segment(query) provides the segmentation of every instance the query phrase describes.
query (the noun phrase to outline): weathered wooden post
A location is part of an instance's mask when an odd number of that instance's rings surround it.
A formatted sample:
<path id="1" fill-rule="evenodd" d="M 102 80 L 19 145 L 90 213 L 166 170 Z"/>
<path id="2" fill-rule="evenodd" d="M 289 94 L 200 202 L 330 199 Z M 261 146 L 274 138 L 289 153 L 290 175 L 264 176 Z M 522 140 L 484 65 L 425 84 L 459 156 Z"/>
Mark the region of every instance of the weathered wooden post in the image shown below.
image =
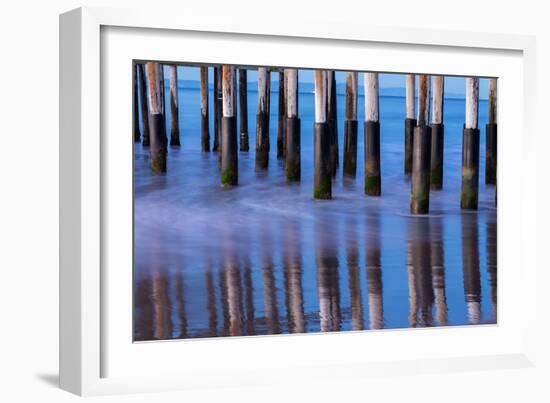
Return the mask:
<path id="1" fill-rule="evenodd" d="M 414 129 L 417 124 L 415 117 L 415 74 L 407 74 L 406 79 L 406 108 L 405 131 L 404 156 L 404 171 L 405 175 L 409 175 L 412 173 L 413 145 L 413 141 Z"/>
<path id="2" fill-rule="evenodd" d="M 162 126 L 163 135 L 167 142 L 168 135 L 167 135 L 166 112 L 165 88 L 164 66 L 163 65 L 159 63 L 160 69 L 159 67 L 160 81 L 160 94 L 161 100 L 160 102 L 162 106 L 162 113 L 163 117 Z"/>
<path id="3" fill-rule="evenodd" d="M 285 85 L 284 70 L 279 70 L 278 87 L 278 121 L 277 144 L 277 158 L 279 159 L 285 157 L 285 148 L 286 116 L 285 112 L 286 108 Z"/>
<path id="4" fill-rule="evenodd" d="M 132 121 L 133 128 L 133 132 L 134 142 L 140 143 L 141 139 L 141 134 L 139 124 L 139 107 L 138 102 L 139 104 L 138 89 L 138 64 L 134 62 L 132 70 L 133 90 L 132 94 L 133 100 L 133 108 L 132 112 L 133 116 L 133 123 Z"/>
<path id="5" fill-rule="evenodd" d="M 343 176 L 354 177 L 356 176 L 357 157 L 357 135 L 358 131 L 357 112 L 357 104 L 358 76 L 358 72 L 349 72 L 346 79 L 346 102 L 345 113 L 343 159 Z"/>
<path id="6" fill-rule="evenodd" d="M 444 151 L 444 128 L 443 119 L 444 97 L 444 76 L 433 76 L 433 87 L 432 120 L 431 130 L 432 134 L 431 139 L 431 152 L 430 185 L 431 190 L 441 190 L 443 186 L 443 173 Z"/>
<path id="7" fill-rule="evenodd" d="M 208 97 L 209 90 L 208 85 L 208 66 L 200 66 L 200 90 L 201 98 L 200 102 L 201 110 L 201 148 L 203 152 L 209 152 L 210 150 L 209 114 Z"/>
<path id="8" fill-rule="evenodd" d="M 379 102 L 378 95 L 378 73 L 364 73 L 365 103 L 364 142 L 364 156 L 365 160 L 364 177 L 364 191 L 366 195 L 373 196 L 381 196 L 380 146 Z"/>
<path id="9" fill-rule="evenodd" d="M 479 160 L 480 134 L 478 127 L 479 79 L 474 77 L 466 78 L 466 120 L 463 132 L 462 165 L 461 209 L 477 209 L 478 204 Z"/>
<path id="10" fill-rule="evenodd" d="M 329 159 L 330 146 L 329 141 L 329 130 L 327 120 L 327 87 L 326 71 L 320 70 L 315 70 L 314 75 L 315 99 L 314 148 L 314 188 L 313 195 L 315 199 L 332 199 L 332 188 L 330 172 Z"/>
<path id="11" fill-rule="evenodd" d="M 219 67 L 214 67 L 214 87 L 213 91 L 214 95 L 214 142 L 213 146 L 212 151 L 216 152 L 220 151 L 221 124 L 222 110 L 222 66 L 217 66 Z"/>
<path id="12" fill-rule="evenodd" d="M 239 100 L 240 122 L 240 151 L 249 151 L 249 144 L 248 121 L 247 83 L 247 69 L 239 69 Z"/>
<path id="13" fill-rule="evenodd" d="M 256 169 L 262 170 L 267 169 L 268 164 L 270 144 L 269 139 L 269 100 L 270 96 L 269 91 L 270 72 L 264 67 L 258 68 L 258 110 L 256 120 Z"/>
<path id="14" fill-rule="evenodd" d="M 327 73 L 327 119 L 329 130 L 330 156 L 329 160 L 331 176 L 335 178 L 339 164 L 338 145 L 338 136 L 337 113 L 337 100 L 336 85 L 335 72 L 330 69 Z"/>
<path id="15" fill-rule="evenodd" d="M 234 82 L 235 68 L 224 64 L 222 71 L 223 110 L 221 140 L 221 181 L 223 186 L 234 186 L 238 184 L 238 150 L 236 124 L 235 109 Z"/>
<path id="16" fill-rule="evenodd" d="M 286 122 L 285 139 L 286 143 L 285 170 L 287 181 L 300 181 L 301 177 L 301 122 L 298 116 L 298 69 L 285 69 L 285 76 L 284 81 L 286 82 L 285 86 L 286 98 Z"/>
<path id="17" fill-rule="evenodd" d="M 179 116 L 178 89 L 177 66 L 171 64 L 169 67 L 170 93 L 171 128 L 170 145 L 173 146 L 180 146 Z"/>
<path id="18" fill-rule="evenodd" d="M 488 122 L 486 125 L 486 160 L 485 183 L 488 184 L 496 185 L 497 161 L 497 78 L 489 79 L 488 114 Z"/>
<path id="19" fill-rule="evenodd" d="M 162 102 L 161 86 L 163 85 L 161 72 L 162 66 L 157 62 L 147 62 L 148 84 L 148 99 L 150 111 L 149 121 L 150 125 L 150 165 L 151 169 L 154 174 L 162 173 L 166 172 L 166 151 L 167 140 L 165 132 L 164 111 L 164 106 Z"/>
<path id="20" fill-rule="evenodd" d="M 413 150 L 412 173 L 411 190 L 410 211 L 414 214 L 427 214 L 429 210 L 430 176 L 431 130 L 429 123 L 429 105 L 430 101 L 429 92 L 429 76 L 425 75 L 419 75 L 418 117 L 417 120 L 417 125 L 414 130 L 413 141 Z"/>
<path id="21" fill-rule="evenodd" d="M 142 146 L 149 146 L 150 142 L 149 125 L 149 113 L 147 97 L 146 79 L 145 72 L 145 68 L 143 64 L 137 64 L 137 69 L 139 84 L 139 92 L 140 104 L 142 127 Z"/>

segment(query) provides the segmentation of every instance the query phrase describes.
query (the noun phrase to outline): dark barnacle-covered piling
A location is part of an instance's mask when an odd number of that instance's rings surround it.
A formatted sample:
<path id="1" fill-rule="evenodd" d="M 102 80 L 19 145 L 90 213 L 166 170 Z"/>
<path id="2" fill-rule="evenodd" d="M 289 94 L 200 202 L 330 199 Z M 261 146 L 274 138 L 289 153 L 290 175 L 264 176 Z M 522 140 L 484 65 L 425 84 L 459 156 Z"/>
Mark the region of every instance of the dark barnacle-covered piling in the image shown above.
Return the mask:
<path id="1" fill-rule="evenodd" d="M 357 112 L 358 72 L 348 72 L 346 79 L 346 98 L 345 111 L 344 134 L 343 157 L 343 175 L 349 177 L 356 177 L 357 155 L 357 135 L 358 131 Z"/>
<path id="2" fill-rule="evenodd" d="M 407 74 L 406 81 L 406 111 L 405 128 L 404 151 L 404 171 L 405 175 L 411 175 L 412 171 L 412 165 L 413 141 L 414 129 L 417 124 L 415 117 L 415 74 Z"/>
<path id="3" fill-rule="evenodd" d="M 170 95 L 171 127 L 170 146 L 180 146 L 179 114 L 178 89 L 177 66 L 171 64 L 169 67 Z"/>
<path id="4" fill-rule="evenodd" d="M 466 78 L 466 119 L 463 131 L 462 164 L 461 209 L 477 209 L 478 205 L 479 169 L 480 132 L 478 128 L 479 79 L 475 77 Z"/>
<path id="5" fill-rule="evenodd" d="M 162 94 L 163 81 L 162 66 L 159 62 L 147 62 L 148 85 L 148 93 L 150 109 L 150 115 L 149 119 L 150 127 L 150 165 L 151 169 L 154 174 L 165 173 L 167 168 L 166 158 L 167 148 L 167 142 L 164 117 L 164 106 Z"/>
<path id="6" fill-rule="evenodd" d="M 314 71 L 315 99 L 315 112 L 314 135 L 314 186 L 313 195 L 315 199 L 332 199 L 332 187 L 329 162 L 330 143 L 329 142 L 329 130 L 327 120 L 327 86 L 326 71 L 320 70 Z"/>
<path id="7" fill-rule="evenodd" d="M 224 65 L 222 68 L 222 126 L 221 135 L 221 181 L 223 186 L 234 186 L 238 184 L 238 152 L 237 131 L 235 111 L 235 67 Z"/>
<path id="8" fill-rule="evenodd" d="M 486 125 L 486 159 L 485 184 L 496 185 L 497 161 L 497 79 L 492 77 L 489 81 L 488 112 L 488 122 Z"/>
<path id="9" fill-rule="evenodd" d="M 364 73 L 365 103 L 364 140 L 365 157 L 364 180 L 364 194 L 370 196 L 381 196 L 381 179 L 380 156 L 380 134 L 379 111 L 378 86 L 378 73 Z"/>
<path id="10" fill-rule="evenodd" d="M 201 148 L 203 152 L 210 152 L 210 141 L 209 120 L 209 116 L 208 95 L 209 91 L 208 84 L 208 66 L 200 66 L 200 90 L 201 98 L 200 102 L 201 112 Z"/>
<path id="11" fill-rule="evenodd" d="M 240 151 L 249 151 L 249 144 L 248 121 L 248 113 L 247 90 L 247 69 L 239 69 L 239 96 L 240 128 Z"/>
<path id="12" fill-rule="evenodd" d="M 301 130 L 300 119 L 298 116 L 298 69 L 285 69 L 284 77 L 285 85 L 285 93 L 286 117 L 285 122 L 286 126 L 285 133 L 285 139 L 286 145 L 284 148 L 286 152 L 285 159 L 285 173 L 288 181 L 300 181 L 301 177 Z"/>
<path id="13" fill-rule="evenodd" d="M 430 186 L 431 190 L 441 190 L 443 186 L 443 173 L 444 151 L 444 129 L 443 118 L 444 96 L 444 76 L 433 76 L 433 88 L 432 121 L 431 130 L 432 134 L 431 139 L 431 155 Z"/>
<path id="14" fill-rule="evenodd" d="M 267 68 L 263 67 L 258 68 L 258 109 L 256 121 L 256 169 L 263 170 L 267 169 L 269 156 L 270 145 L 269 138 L 269 107 L 270 73 Z"/>

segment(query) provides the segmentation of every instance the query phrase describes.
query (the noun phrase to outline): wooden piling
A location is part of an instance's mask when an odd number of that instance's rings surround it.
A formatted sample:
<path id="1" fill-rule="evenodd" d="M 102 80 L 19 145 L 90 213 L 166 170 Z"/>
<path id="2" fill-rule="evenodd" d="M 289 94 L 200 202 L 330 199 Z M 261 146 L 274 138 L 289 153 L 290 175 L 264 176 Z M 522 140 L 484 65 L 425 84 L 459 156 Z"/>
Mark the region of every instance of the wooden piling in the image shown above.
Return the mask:
<path id="1" fill-rule="evenodd" d="M 258 110 L 256 120 L 256 169 L 261 170 L 267 169 L 268 164 L 270 144 L 269 139 L 269 102 L 270 95 L 269 91 L 270 87 L 269 83 L 270 79 L 270 73 L 267 68 L 261 66 L 258 70 Z"/>
<path id="2" fill-rule="evenodd" d="M 173 146 L 180 146 L 179 114 L 178 89 L 177 66 L 171 64 L 169 67 L 170 93 L 171 128 L 170 145 Z"/>
<path id="3" fill-rule="evenodd" d="M 137 64 L 137 69 L 139 85 L 139 90 L 140 106 L 142 126 L 142 146 L 149 146 L 150 142 L 149 125 L 149 111 L 147 97 L 146 78 L 144 65 L 141 63 Z"/>
<path id="4" fill-rule="evenodd" d="M 133 132 L 134 142 L 139 143 L 141 140 L 141 134 L 139 124 L 139 107 L 138 84 L 138 64 L 134 63 L 132 67 L 132 72 L 133 90 L 132 94 L 133 102 L 133 111 L 132 109 L 133 121 L 132 123 L 133 127 Z"/>
<path id="5" fill-rule="evenodd" d="M 166 152 L 167 140 L 165 132 L 164 111 L 164 107 L 162 100 L 161 86 L 163 86 L 162 76 L 161 72 L 162 68 L 161 64 L 157 62 L 147 62 L 148 88 L 148 97 L 150 109 L 150 115 L 149 119 L 150 127 L 150 166 L 153 173 L 157 174 L 166 172 Z"/>
<path id="6" fill-rule="evenodd" d="M 240 151 L 249 151 L 249 140 L 248 125 L 248 121 L 247 82 L 247 69 L 239 69 L 239 96 L 240 128 Z"/>
<path id="7" fill-rule="evenodd" d="M 474 77 L 466 78 L 466 120 L 463 132 L 462 163 L 461 209 L 477 209 L 478 205 L 479 169 L 479 159 L 480 133 L 478 127 L 479 78 Z"/>
<path id="8" fill-rule="evenodd" d="M 200 102 L 201 108 L 201 148 L 203 152 L 210 152 L 209 112 L 208 97 L 209 90 L 208 85 L 208 66 L 200 66 L 200 90 L 201 98 Z"/>
<path id="9" fill-rule="evenodd" d="M 419 75 L 418 115 L 417 121 L 417 125 L 414 130 L 413 140 L 412 171 L 410 211 L 414 214 L 427 214 L 429 210 L 430 176 L 431 130 L 428 124 L 429 120 L 429 105 L 430 101 L 429 94 L 429 76 L 425 75 Z"/>
<path id="10" fill-rule="evenodd" d="M 168 138 L 167 134 L 166 113 L 165 87 L 164 67 L 161 63 L 160 65 L 159 63 L 160 67 L 158 70 L 160 77 L 160 102 L 162 106 L 162 113 L 163 117 L 162 126 L 163 138 L 167 139 Z"/>
<path id="11" fill-rule="evenodd" d="M 277 158 L 280 159 L 285 157 L 285 147 L 286 117 L 285 110 L 286 112 L 285 85 L 284 70 L 280 70 L 278 80 L 278 120 L 277 143 Z"/>
<path id="12" fill-rule="evenodd" d="M 329 160 L 331 176 L 335 178 L 339 162 L 338 134 L 337 115 L 337 100 L 336 85 L 335 72 L 330 70 L 327 73 L 327 120 L 329 128 L 330 155 Z"/>
<path id="13" fill-rule="evenodd" d="M 380 134 L 379 111 L 378 86 L 378 73 L 364 73 L 365 103 L 364 142 L 364 156 L 365 160 L 364 177 L 364 191 L 365 195 L 374 196 L 381 196 L 381 190 L 380 150 Z"/>
<path id="14" fill-rule="evenodd" d="M 327 87 L 326 71 L 320 70 L 315 70 L 314 75 L 315 97 L 315 113 L 314 136 L 314 188 L 313 195 L 315 199 L 332 199 L 332 194 L 329 160 L 330 145 L 329 140 L 329 130 L 327 120 Z"/>
<path id="15" fill-rule="evenodd" d="M 301 177 L 301 122 L 298 116 L 298 69 L 285 69 L 284 75 L 285 87 L 285 97 L 286 115 L 285 122 L 286 126 L 285 133 L 285 138 L 286 146 L 283 148 L 286 150 L 285 161 L 285 173 L 288 181 L 300 181 Z"/>
<path id="16" fill-rule="evenodd" d="M 345 113 L 343 157 L 343 175 L 349 177 L 356 177 L 357 155 L 357 135 L 358 131 L 357 112 L 358 75 L 358 72 L 348 72 L 346 79 L 346 98 Z"/>
<path id="17" fill-rule="evenodd" d="M 404 157 L 404 171 L 405 175 L 410 175 L 412 172 L 412 157 L 414 128 L 416 127 L 417 123 L 415 116 L 415 74 L 407 74 L 406 79 L 406 111 L 405 128 Z"/>
<path id="18" fill-rule="evenodd" d="M 444 128 L 443 119 L 444 97 L 444 76 L 433 76 L 433 92 L 431 136 L 431 151 L 430 186 L 431 190 L 441 190 L 443 186 L 444 144 Z"/>
<path id="19" fill-rule="evenodd" d="M 213 91 L 214 99 L 214 141 L 212 151 L 218 152 L 220 148 L 221 122 L 222 112 L 222 79 L 221 75 L 222 71 L 222 66 L 214 67 L 214 87 Z"/>
<path id="20" fill-rule="evenodd" d="M 488 114 L 488 122 L 486 125 L 486 159 L 485 182 L 487 184 L 496 185 L 497 163 L 497 78 L 489 79 Z"/>
<path id="21" fill-rule="evenodd" d="M 221 182 L 223 186 L 234 186 L 238 184 L 238 155 L 237 134 L 235 110 L 235 67 L 224 65 L 222 68 L 222 111 L 223 115 L 222 120 L 221 145 Z"/>

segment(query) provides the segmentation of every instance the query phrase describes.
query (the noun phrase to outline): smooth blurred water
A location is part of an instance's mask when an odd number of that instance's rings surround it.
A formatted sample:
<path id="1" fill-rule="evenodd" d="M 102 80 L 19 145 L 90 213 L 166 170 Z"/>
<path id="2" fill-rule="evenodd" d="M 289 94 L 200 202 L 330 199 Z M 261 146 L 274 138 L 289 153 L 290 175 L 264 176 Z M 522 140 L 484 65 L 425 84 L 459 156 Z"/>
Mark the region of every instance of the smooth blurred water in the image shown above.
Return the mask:
<path id="1" fill-rule="evenodd" d="M 430 194 L 430 216 L 413 217 L 409 213 L 410 179 L 403 175 L 403 157 L 405 98 L 380 97 L 382 194 L 380 198 L 363 196 L 363 127 L 359 125 L 357 179 L 342 179 L 342 161 L 344 94 L 338 96 L 340 168 L 333 184 L 333 201 L 313 201 L 313 93 L 300 93 L 299 112 L 302 122 L 302 179 L 300 184 L 287 185 L 281 161 L 276 159 L 277 93 L 272 91 L 270 133 L 271 148 L 268 172 L 255 172 L 255 122 L 257 95 L 253 89 L 247 94 L 251 152 L 239 152 L 239 186 L 229 189 L 221 188 L 217 154 L 200 152 L 200 92 L 196 89 L 179 88 L 181 148 L 168 150 L 168 173 L 163 176 L 151 176 L 148 164 L 148 149 L 135 144 L 135 215 L 134 336 L 136 341 L 142 340 L 264 334 L 496 323 L 496 209 L 494 205 L 495 187 L 484 185 L 486 101 L 480 101 L 481 142 L 479 208 L 477 212 L 460 211 L 460 185 L 462 130 L 464 119 L 464 100 L 445 99 L 444 120 L 445 127 L 444 190 Z M 362 123 L 364 99 L 359 97 L 359 119 Z M 210 92 L 211 119 L 213 96 Z"/>

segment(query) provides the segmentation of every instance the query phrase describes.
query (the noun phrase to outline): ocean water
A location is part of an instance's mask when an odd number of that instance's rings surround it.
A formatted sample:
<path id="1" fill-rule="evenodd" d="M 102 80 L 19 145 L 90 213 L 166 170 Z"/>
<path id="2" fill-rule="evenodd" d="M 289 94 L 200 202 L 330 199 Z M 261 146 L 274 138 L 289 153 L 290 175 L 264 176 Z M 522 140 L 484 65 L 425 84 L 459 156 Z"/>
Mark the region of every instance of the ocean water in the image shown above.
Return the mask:
<path id="1" fill-rule="evenodd" d="M 313 122 L 314 102 L 313 93 L 300 93 L 302 179 L 300 184 L 287 185 L 281 160 L 276 160 L 277 110 L 277 92 L 271 92 L 270 151 L 269 168 L 264 172 L 255 172 L 255 122 L 258 93 L 249 86 L 248 103 L 250 152 L 239 152 L 239 186 L 228 189 L 221 188 L 217 154 L 200 152 L 200 94 L 197 88 L 179 88 L 180 148 L 168 148 L 167 175 L 151 176 L 148 164 L 148 149 L 135 143 L 134 156 L 134 337 L 135 341 L 206 337 L 399 328 L 496 323 L 496 226 L 495 187 L 484 185 L 486 101 L 480 101 L 479 126 L 481 130 L 479 208 L 476 212 L 460 211 L 461 153 L 465 103 L 464 99 L 446 99 L 444 109 L 445 139 L 444 162 L 444 189 L 430 194 L 430 215 L 414 217 L 409 214 L 410 178 L 403 175 L 403 156 L 405 99 L 401 97 L 380 97 L 382 197 L 363 196 L 363 122 L 364 97 L 359 98 L 358 166 L 356 180 L 342 178 L 342 155 L 345 94 L 338 94 L 340 166 L 333 184 L 333 201 L 313 201 Z M 211 141 L 213 137 L 212 92 L 210 94 Z"/>

